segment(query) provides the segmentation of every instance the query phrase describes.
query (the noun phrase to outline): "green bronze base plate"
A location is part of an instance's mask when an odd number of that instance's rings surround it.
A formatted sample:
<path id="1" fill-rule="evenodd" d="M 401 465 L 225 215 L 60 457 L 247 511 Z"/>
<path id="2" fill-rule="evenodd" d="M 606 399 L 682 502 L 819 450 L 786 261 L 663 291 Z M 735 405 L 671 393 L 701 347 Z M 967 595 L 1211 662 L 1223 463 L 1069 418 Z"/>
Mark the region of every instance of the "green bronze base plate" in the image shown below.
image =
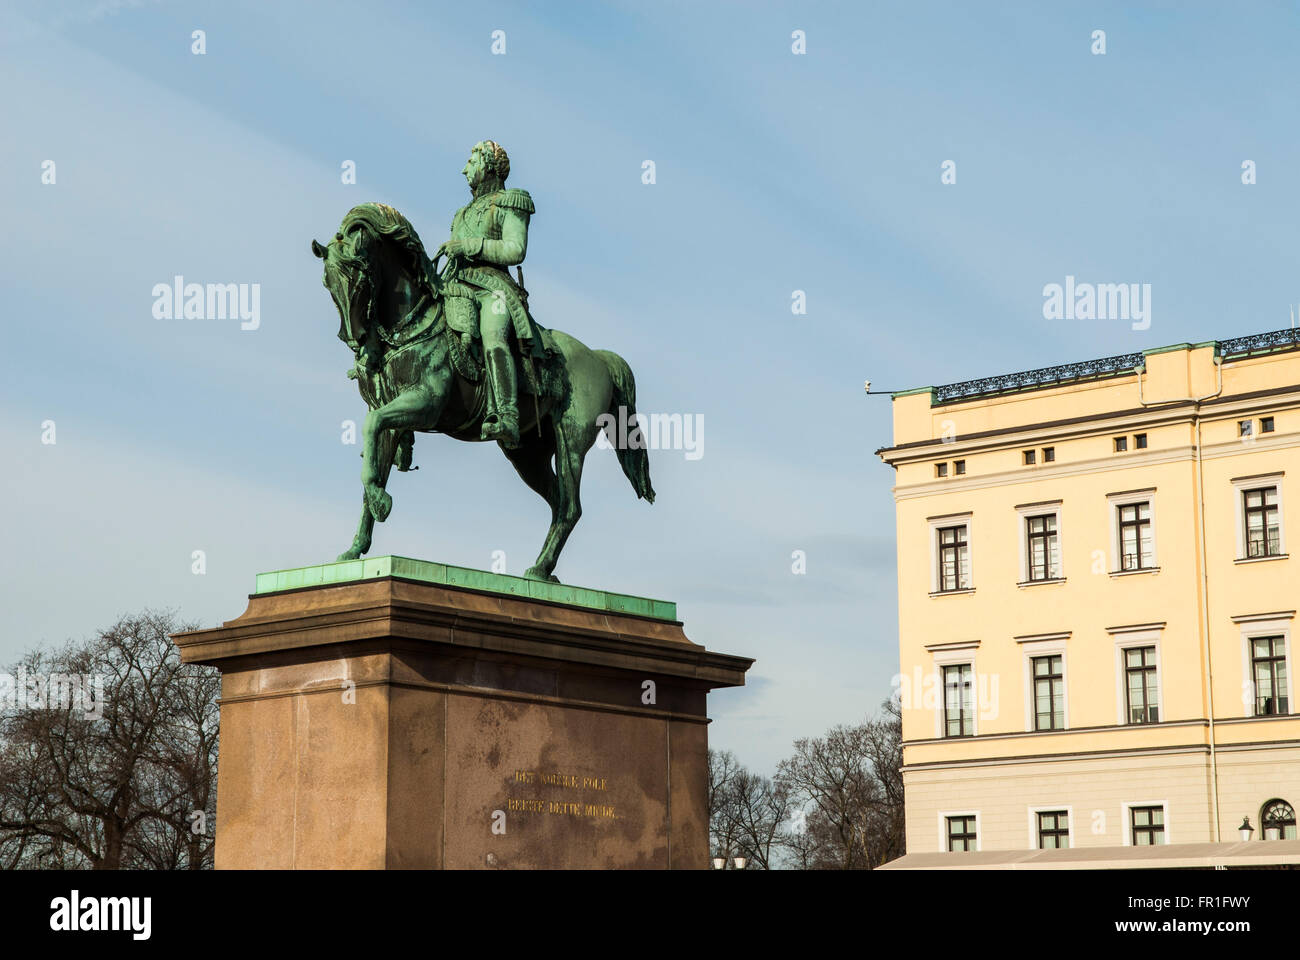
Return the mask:
<path id="1" fill-rule="evenodd" d="M 530 579 L 397 556 L 379 556 L 362 559 L 327 563 L 257 574 L 254 596 L 301 589 L 390 577 L 417 582 L 442 585 L 580 607 L 673 622 L 677 621 L 676 603 L 587 588 Z"/>

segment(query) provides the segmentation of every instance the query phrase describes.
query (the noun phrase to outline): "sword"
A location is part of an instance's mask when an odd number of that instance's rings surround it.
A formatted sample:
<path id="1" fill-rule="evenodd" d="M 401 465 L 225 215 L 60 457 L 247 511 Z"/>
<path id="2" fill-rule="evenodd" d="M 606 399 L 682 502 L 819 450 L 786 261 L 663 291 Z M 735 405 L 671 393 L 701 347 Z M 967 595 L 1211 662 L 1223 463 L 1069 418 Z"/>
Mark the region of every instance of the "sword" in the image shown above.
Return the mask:
<path id="1" fill-rule="evenodd" d="M 525 357 L 521 349 L 521 359 L 526 360 L 528 371 L 528 377 L 533 390 L 535 421 L 539 439 L 543 436 L 540 425 L 540 412 L 538 396 L 540 389 L 540 384 L 536 371 L 531 351 Z M 526 312 L 528 294 L 525 286 L 522 265 L 516 265 L 516 270 L 521 299 L 524 303 Z"/>

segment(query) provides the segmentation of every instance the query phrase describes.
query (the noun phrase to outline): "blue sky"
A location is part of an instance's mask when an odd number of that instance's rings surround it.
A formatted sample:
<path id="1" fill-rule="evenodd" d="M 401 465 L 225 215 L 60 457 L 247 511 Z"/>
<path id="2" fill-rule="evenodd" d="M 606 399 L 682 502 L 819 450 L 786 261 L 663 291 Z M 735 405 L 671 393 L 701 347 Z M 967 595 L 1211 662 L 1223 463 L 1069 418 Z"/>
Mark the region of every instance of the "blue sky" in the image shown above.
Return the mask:
<path id="1" fill-rule="evenodd" d="M 676 600 L 690 637 L 714 649 L 757 658 L 748 688 L 713 695 L 711 743 L 768 772 L 796 738 L 865 717 L 885 695 L 898 665 L 892 474 L 871 452 L 892 439 L 888 398 L 863 396 L 862 380 L 895 390 L 1284 326 L 1300 296 L 1295 264 L 1300 133 L 1294 111 L 1300 17 L 1294 4 L 842 3 L 9 3 L 0 13 L 0 202 L 6 374 L 0 381 L 5 600 L 0 658 L 90 630 L 142 605 L 169 606 L 206 625 L 239 616 L 256 572 L 331 559 L 349 543 L 359 506 L 358 449 L 340 443 L 340 422 L 364 415 L 309 240 L 329 237 L 351 204 L 376 199 L 399 207 L 434 247 L 467 194 L 460 172 L 472 143 L 491 136 L 511 152 L 511 185 L 529 189 L 536 203 L 525 270 L 537 319 L 628 358 L 643 411 L 703 415 L 704 458 L 654 452 L 655 506 L 635 500 L 609 451 L 593 451 L 584 480 L 584 516 L 556 571 L 567 582 Z M 414 453 L 421 470 L 393 481 L 394 517 L 378 528 L 374 550 L 485 568 L 498 549 L 516 574 L 533 561 L 549 516 L 494 447 L 420 436 Z M 1042 288 L 1065 279 L 1152 284 L 1152 328 L 1136 333 L 1126 321 L 1044 321 Z M 154 320 L 151 288 L 181 273 L 190 281 L 261 283 L 261 329 L 226 321 Z M 339 183 L 342 161 L 356 161 L 358 184 Z M 791 314 L 791 291 L 806 291 L 808 314 Z M 807 575 L 791 574 L 791 551 L 807 552 Z M 40 443 L 42 421 L 56 421 L 57 444 Z M 190 573 L 194 549 L 207 552 L 207 574 Z M 192 30 L 206 31 L 206 55 L 191 54 Z M 506 31 L 506 55 L 491 54 L 492 30 Z M 56 161 L 57 184 L 41 184 L 41 163 Z M 1258 183 L 1241 184 L 1242 161 L 1256 162 Z M 1090 53 L 1095 29 L 1106 30 L 1107 54 Z M 957 184 L 940 184 L 943 161 L 956 162 Z M 794 29 L 806 31 L 807 54 L 791 54 Z M 640 182 L 645 159 L 656 162 L 657 183 Z"/>

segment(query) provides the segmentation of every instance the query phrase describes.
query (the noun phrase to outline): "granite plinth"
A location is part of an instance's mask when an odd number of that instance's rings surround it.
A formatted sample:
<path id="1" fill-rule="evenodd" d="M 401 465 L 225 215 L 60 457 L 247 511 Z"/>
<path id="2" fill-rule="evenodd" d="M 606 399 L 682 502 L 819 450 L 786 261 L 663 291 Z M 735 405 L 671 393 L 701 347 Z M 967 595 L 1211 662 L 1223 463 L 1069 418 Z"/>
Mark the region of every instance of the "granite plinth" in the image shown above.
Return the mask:
<path id="1" fill-rule="evenodd" d="M 597 590 L 566 594 L 574 603 L 495 589 L 489 573 L 474 586 L 438 577 L 437 564 L 425 567 L 426 577 L 402 576 L 416 568 L 389 563 L 352 576 L 289 587 L 293 570 L 261 575 L 244 615 L 217 628 L 175 635 L 183 660 L 215 665 L 223 672 L 216 847 L 217 868 L 705 868 L 708 863 L 707 764 L 707 692 L 741 684 L 752 660 L 712 652 L 688 640 L 671 604 L 630 597 L 639 613 L 626 612 L 620 595 Z"/>

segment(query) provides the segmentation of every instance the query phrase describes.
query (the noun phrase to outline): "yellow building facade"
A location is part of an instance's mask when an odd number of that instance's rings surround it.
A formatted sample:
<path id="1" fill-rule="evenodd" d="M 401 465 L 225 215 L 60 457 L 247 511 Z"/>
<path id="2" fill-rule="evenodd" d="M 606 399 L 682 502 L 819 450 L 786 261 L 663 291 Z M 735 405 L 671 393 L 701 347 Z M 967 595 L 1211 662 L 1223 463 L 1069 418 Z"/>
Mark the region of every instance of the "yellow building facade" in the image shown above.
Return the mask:
<path id="1" fill-rule="evenodd" d="M 1294 712 L 1293 663 L 1300 567 L 1287 552 L 1300 534 L 1300 334 L 1289 330 L 1233 340 L 1191 344 L 893 395 L 893 445 L 877 452 L 895 471 L 903 748 L 908 853 L 1236 841 L 1244 818 L 1256 839 L 1296 837 L 1294 805 L 1300 801 L 1300 716 Z"/>

